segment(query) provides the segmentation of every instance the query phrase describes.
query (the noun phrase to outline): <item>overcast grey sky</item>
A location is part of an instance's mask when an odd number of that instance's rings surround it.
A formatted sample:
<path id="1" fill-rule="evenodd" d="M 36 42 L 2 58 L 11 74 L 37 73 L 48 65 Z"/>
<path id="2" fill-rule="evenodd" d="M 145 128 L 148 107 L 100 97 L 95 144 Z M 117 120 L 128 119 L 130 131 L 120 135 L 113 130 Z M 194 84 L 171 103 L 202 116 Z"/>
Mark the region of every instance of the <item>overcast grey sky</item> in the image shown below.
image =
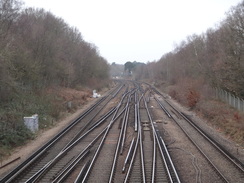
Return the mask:
<path id="1" fill-rule="evenodd" d="M 178 44 L 188 36 L 194 34 L 199 34 L 203 33 L 209 28 L 214 28 L 219 22 L 225 18 L 225 13 L 233 6 L 237 5 L 242 0 L 70 0 L 66 1 L 56 0 L 24 0 L 26 7 L 33 7 L 44 8 L 45 10 L 50 11 L 55 15 L 62 18 L 71 26 L 77 27 L 86 41 L 93 43 L 98 47 L 100 54 L 110 63 L 114 62 L 122 64 L 128 61 L 148 62 L 160 59 L 162 55 L 173 50 L 175 44 Z"/>

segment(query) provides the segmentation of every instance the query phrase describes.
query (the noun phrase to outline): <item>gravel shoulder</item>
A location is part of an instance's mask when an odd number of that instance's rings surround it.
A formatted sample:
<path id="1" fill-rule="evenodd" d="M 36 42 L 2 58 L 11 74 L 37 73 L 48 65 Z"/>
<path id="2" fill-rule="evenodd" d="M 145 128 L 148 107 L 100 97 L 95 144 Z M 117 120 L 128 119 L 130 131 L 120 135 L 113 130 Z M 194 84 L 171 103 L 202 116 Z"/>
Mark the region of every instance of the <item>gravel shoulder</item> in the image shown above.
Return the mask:
<path id="1" fill-rule="evenodd" d="M 169 149 L 168 149 L 182 182 L 197 182 L 197 180 L 201 180 L 203 182 L 223 182 L 219 179 L 218 175 L 213 172 L 212 169 L 206 161 L 206 160 L 193 145 L 185 135 L 176 123 L 172 120 L 165 114 L 162 111 L 155 103 L 152 107 L 155 107 L 154 112 L 156 121 L 159 128 L 162 136 L 165 142 Z M 206 120 L 202 119 L 193 112 L 186 108 L 182 106 L 174 100 L 167 96 L 167 100 L 177 109 L 185 114 L 195 122 L 201 129 L 207 133 L 216 141 L 224 147 L 229 152 L 243 163 L 244 161 L 244 149 L 240 146 L 232 141 L 222 134 L 215 128 L 209 124 Z M 188 129 L 181 121 L 181 117 L 177 116 L 172 110 L 171 112 L 176 120 L 181 123 L 182 126 L 184 126 L 185 130 Z M 193 131 L 188 130 L 188 134 L 194 137 L 195 142 L 202 139 L 194 135 Z M 227 176 L 232 180 L 238 180 L 236 182 L 240 182 L 239 177 L 234 175 L 234 178 L 231 173 Z M 218 166 L 222 167 L 222 171 L 231 172 L 233 169 L 228 169 L 228 165 L 223 167 L 219 164 Z M 206 152 L 207 145 L 206 147 L 202 145 L 202 149 Z M 215 157 L 214 159 L 218 160 L 219 157 Z M 160 96 L 160 100 L 163 101 L 163 100 Z"/>
<path id="2" fill-rule="evenodd" d="M 43 145 L 50 139 L 81 114 L 81 113 L 95 102 L 95 99 L 90 99 L 86 105 L 82 106 L 82 108 L 78 110 L 74 113 L 69 115 L 59 122 L 55 124 L 56 125 L 52 128 L 44 131 L 44 130 L 39 131 L 36 138 L 34 140 L 30 141 L 24 145 L 15 149 L 10 156 L 3 160 L 2 160 L 0 165 L 2 166 L 11 161 L 15 159 L 20 157 L 20 159 L 3 168 L 0 169 L 0 178 L 2 177 L 8 172 L 13 169 L 17 166 Z M 229 151 L 244 163 L 244 147 L 240 146 L 241 145 L 236 144 L 222 134 L 215 128 L 211 126 L 204 120 L 200 118 L 193 112 L 182 106 L 172 99 L 168 98 L 173 105 L 181 111 L 187 114 L 188 115 L 203 129 L 209 133 L 220 143 L 224 145 Z M 176 136 L 177 135 L 177 131 L 173 132 Z"/>
<path id="3" fill-rule="evenodd" d="M 182 112 L 186 114 L 189 117 L 207 133 L 213 138 L 234 156 L 238 159 L 243 163 L 244 163 L 244 146 L 237 144 L 233 141 L 220 132 L 216 126 L 213 126 L 205 120 L 201 118 L 196 114 L 185 107 L 182 106 L 174 100 L 170 98 L 171 99 L 168 99 L 172 104 Z"/>

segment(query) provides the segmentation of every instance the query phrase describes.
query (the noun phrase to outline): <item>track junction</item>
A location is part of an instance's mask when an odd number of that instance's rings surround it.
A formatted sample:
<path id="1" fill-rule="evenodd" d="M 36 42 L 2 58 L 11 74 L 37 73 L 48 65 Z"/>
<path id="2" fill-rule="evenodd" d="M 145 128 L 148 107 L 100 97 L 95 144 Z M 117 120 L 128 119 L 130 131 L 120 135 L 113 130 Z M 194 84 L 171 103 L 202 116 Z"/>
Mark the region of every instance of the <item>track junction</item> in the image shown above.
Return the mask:
<path id="1" fill-rule="evenodd" d="M 24 182 L 28 183 L 37 182 L 51 182 L 55 183 L 66 182 L 145 182 L 172 182 L 176 183 L 185 182 L 190 182 L 182 176 L 189 173 L 194 176 L 191 180 L 198 183 L 205 182 L 244 182 L 244 172 L 243 163 L 229 153 L 218 143 L 210 136 L 199 127 L 185 114 L 181 112 L 176 108 L 156 89 L 149 84 L 132 81 L 127 81 L 117 80 L 117 87 L 105 96 L 98 99 L 98 101 L 36 152 L 35 152 L 25 161 L 2 178 L 0 182 Z M 186 138 L 189 149 L 194 156 L 193 161 L 189 162 L 189 169 L 182 169 L 175 158 L 171 155 L 174 149 L 170 148 L 173 144 L 172 139 L 165 129 L 165 120 L 175 124 L 182 132 Z"/>

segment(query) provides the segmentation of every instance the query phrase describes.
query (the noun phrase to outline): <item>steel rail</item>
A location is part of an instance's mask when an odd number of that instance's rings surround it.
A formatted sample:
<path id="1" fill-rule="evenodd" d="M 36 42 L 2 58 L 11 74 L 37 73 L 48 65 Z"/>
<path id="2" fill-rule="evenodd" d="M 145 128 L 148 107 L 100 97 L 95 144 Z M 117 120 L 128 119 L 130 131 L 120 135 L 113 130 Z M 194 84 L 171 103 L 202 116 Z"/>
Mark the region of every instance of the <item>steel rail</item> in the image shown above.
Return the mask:
<path id="1" fill-rule="evenodd" d="M 80 183 L 84 177 L 87 170 L 89 166 L 90 162 L 90 160 L 88 160 L 82 168 L 75 181 L 73 182 L 76 183 Z"/>
<path id="2" fill-rule="evenodd" d="M 155 99 L 159 105 L 163 110 L 169 118 L 172 118 L 172 116 L 168 111 L 157 98 L 156 96 Z"/>
<path id="3" fill-rule="evenodd" d="M 155 169 L 156 163 L 156 144 L 155 129 L 154 127 L 152 118 L 149 111 L 146 99 L 143 96 L 144 103 L 147 113 L 152 129 L 153 143 L 153 155 L 152 160 L 153 158 L 152 169 L 151 182 L 155 183 L 153 182 L 155 182 L 155 175 L 156 167 Z"/>
<path id="4" fill-rule="evenodd" d="M 84 176 L 82 180 L 82 182 L 86 182 L 88 178 L 88 176 L 94 164 L 96 159 L 97 159 L 99 152 L 100 154 L 101 149 L 103 146 L 105 140 L 112 126 L 117 119 L 122 113 L 123 112 L 125 111 L 125 107 L 123 110 L 116 118 L 116 114 L 117 114 L 119 110 L 122 105 L 122 101 L 123 101 L 125 97 L 129 92 L 125 94 L 122 97 L 122 98 L 116 108 L 116 109 L 115 113 L 107 127 L 103 137 L 102 138 L 101 142 L 100 142 L 98 147 L 95 153 L 87 170 L 87 171 Z"/>
<path id="5" fill-rule="evenodd" d="M 82 181 L 82 183 L 86 182 L 89 174 L 94 164 L 96 159 L 97 159 L 99 152 L 100 152 L 106 138 L 111 128 L 112 124 L 111 122 L 106 129 L 104 136 L 102 138 L 101 142 L 100 142 L 98 147 L 93 157 L 86 173 Z"/>
<path id="6" fill-rule="evenodd" d="M 72 146 L 71 144 L 71 146 L 58 154 L 55 158 L 50 161 L 41 169 L 35 174 L 26 181 L 26 183 L 30 183 L 37 182 L 43 174 L 49 170 L 51 166 L 53 166 L 59 159 L 63 157 Z M 105 128 L 94 138 L 92 142 L 87 145 L 85 149 L 83 149 L 83 151 L 79 154 L 82 154 L 89 150 L 96 142 L 102 135 L 106 131 L 107 127 Z M 79 140 L 78 138 L 77 141 Z"/>
<path id="7" fill-rule="evenodd" d="M 74 120 L 66 127 L 61 131 L 45 144 L 24 161 L 20 164 L 14 169 L 12 170 L 0 180 L 0 182 L 10 182 L 13 180 L 20 174 L 28 167 L 33 163 L 40 159 L 43 154 L 55 144 L 67 133 L 75 126 L 85 117 L 93 110 L 97 107 L 111 95 L 116 91 L 117 94 L 121 89 L 122 89 L 123 85 L 119 86 L 118 86 L 114 89 L 107 95 L 103 97 L 102 97 L 94 104 L 82 113 L 79 117 Z"/>
<path id="8" fill-rule="evenodd" d="M 126 167 L 126 166 L 129 162 L 131 159 L 134 145 L 135 139 L 135 137 L 133 137 L 132 141 L 131 141 L 129 149 L 125 160 L 124 163 L 122 170 L 122 173 L 125 173 Z"/>
<path id="9" fill-rule="evenodd" d="M 140 116 L 140 110 L 137 112 L 139 112 L 138 119 L 138 124 L 139 124 L 138 128 L 139 132 L 138 130 L 139 136 L 139 144 L 141 159 L 142 177 L 142 182 L 145 183 L 146 183 L 146 174 L 145 169 L 144 154 L 143 148 L 142 135 L 141 123 Z M 140 98 L 139 100 L 139 104 L 143 98 L 143 97 L 145 93 L 143 93 Z"/>
<path id="10" fill-rule="evenodd" d="M 119 153 L 119 149 L 120 151 L 121 149 L 120 154 L 122 154 L 122 152 L 124 145 L 125 135 L 128 121 L 128 117 L 130 109 L 130 106 L 129 106 L 131 99 L 131 95 L 133 94 L 133 90 L 129 95 L 126 105 L 125 113 L 122 121 L 122 127 L 121 127 L 119 136 L 115 152 L 113 160 L 113 164 L 112 165 L 109 179 L 109 183 L 113 182 L 113 179 L 115 171 L 117 161 Z"/>
<path id="11" fill-rule="evenodd" d="M 233 159 L 229 156 L 229 152 L 227 155 L 226 151 L 223 150 L 214 139 L 211 138 L 203 132 L 203 130 L 196 126 L 187 116 L 182 113 L 182 115 L 181 116 L 193 126 L 199 133 L 203 136 L 217 149 L 230 161 L 239 169 L 244 173 L 243 165 L 244 167 L 243 163 L 239 162 L 239 164 Z"/>
<path id="12" fill-rule="evenodd" d="M 38 180 L 44 173 L 48 171 L 51 167 L 52 166 L 60 160 L 58 159 L 60 159 L 72 148 L 82 139 L 97 127 L 98 126 L 95 126 L 86 132 L 76 140 L 73 142 L 71 144 L 61 151 L 60 152 L 54 159 L 49 162 L 41 169 L 35 174 L 31 177 L 29 178 L 27 182 L 34 182 Z M 120 102 L 116 108 L 111 110 L 112 111 L 114 111 L 114 115 L 113 119 L 117 113 L 117 112 L 119 108 L 120 107 L 117 107 L 121 105 L 123 100 L 125 96 L 126 95 L 124 95 L 121 100 Z"/>
<path id="13" fill-rule="evenodd" d="M 123 131 L 121 144 L 120 149 L 120 155 L 124 154 L 123 153 L 124 145 L 126 136 L 126 132 L 128 123 L 128 119 L 130 110 L 130 106 L 128 104 L 125 116 L 124 122 L 122 127 L 124 127 L 122 129 Z"/>
<path id="14" fill-rule="evenodd" d="M 60 183 L 64 181 L 73 170 L 81 160 L 85 158 L 90 151 L 88 150 L 83 153 L 80 153 L 69 165 L 69 166 L 62 171 L 52 182 L 53 183 Z"/>
<path id="15" fill-rule="evenodd" d="M 113 99 L 121 90 L 124 86 L 125 85 L 121 85 L 118 89 L 112 96 Z"/>
<path id="16" fill-rule="evenodd" d="M 162 147 L 163 146 L 162 150 L 166 155 L 168 162 L 169 165 L 170 163 L 170 167 L 173 171 L 174 176 L 171 176 L 171 180 L 175 183 L 176 182 L 180 183 L 181 182 L 178 175 L 173 163 L 172 159 L 171 158 L 167 148 L 164 141 L 161 136 L 160 137 L 157 133 L 157 138 L 161 138 L 159 139 L 162 140 L 158 143 L 160 144 L 161 141 Z"/>
<path id="17" fill-rule="evenodd" d="M 140 125 L 139 107 L 139 104 L 141 100 L 141 96 L 138 100 L 138 97 L 135 97 L 135 101 L 137 114 L 136 113 L 137 119 L 137 135 L 134 149 L 133 149 L 131 160 L 129 165 L 128 170 L 126 173 L 126 174 L 125 178 L 123 182 L 125 183 L 129 182 L 129 180 L 132 170 L 133 164 L 134 166 L 134 162 L 136 155 L 137 151 L 139 150 L 141 134 L 140 131 L 141 128 L 140 127 L 141 123 Z M 145 183 L 145 178 L 143 179 L 144 181 Z M 144 173 L 145 175 L 145 171 L 144 169 Z M 136 93 L 135 95 L 137 96 Z M 139 90 L 138 91 L 139 93 Z"/>
<path id="18" fill-rule="evenodd" d="M 31 177 L 27 180 L 30 181 L 36 181 L 46 172 L 58 161 L 70 150 L 80 141 L 86 136 L 93 131 L 96 127 L 95 125 L 94 127 L 90 129 L 77 139 L 68 146 L 66 146 L 66 148 L 61 150 L 57 156 L 55 157 L 44 166 L 37 172 Z M 114 108 L 110 110 L 107 114 L 107 115 L 111 115 L 115 110 Z M 104 120 L 104 119 L 103 117 L 99 123 L 100 125 Z"/>
<path id="19" fill-rule="evenodd" d="M 81 155 L 87 152 L 99 139 L 102 135 L 103 134 L 105 133 L 109 125 L 103 129 L 92 141 L 92 142 L 87 145 L 85 149 L 83 149 L 83 151 L 79 154 Z M 118 114 L 119 115 L 115 117 L 114 120 L 115 122 L 118 119 L 125 110 L 125 108 Z M 61 155 L 65 155 L 67 153 L 66 150 L 67 152 L 67 148 L 65 151 L 60 152 L 60 154 L 56 157 L 54 158 L 60 158 Z M 46 168 L 52 164 L 56 159 L 51 160 L 49 163 L 46 164 L 44 168 Z M 32 181 L 35 180 L 33 181 L 37 181 L 37 179 L 33 179 Z M 82 138 L 84 137 L 79 137 Z M 79 140 L 78 138 L 77 141 Z M 74 143 L 76 143 L 75 141 Z M 34 178 L 36 178 L 35 176 Z"/>
<path id="20" fill-rule="evenodd" d="M 230 153 L 222 146 L 215 140 L 204 132 L 200 127 L 199 127 L 190 119 L 183 113 L 177 110 L 173 105 L 169 103 L 169 101 L 165 99 L 165 100 L 169 106 L 170 106 L 182 117 L 189 123 L 206 138 L 208 139 L 210 143 L 214 146 L 227 158 L 239 169 L 244 172 L 244 164 L 238 159 Z M 154 91 L 165 98 L 163 94 L 159 92 L 156 88 L 153 88 Z"/>
<path id="21" fill-rule="evenodd" d="M 104 105 L 103 103 L 103 106 L 98 110 L 96 112 L 88 122 L 82 127 L 72 139 L 63 149 L 64 149 L 68 146 L 80 136 L 81 134 L 90 124 L 104 108 L 110 101 L 109 99 Z M 105 115 L 107 115 L 106 113 Z"/>
<path id="22" fill-rule="evenodd" d="M 74 169 L 76 165 L 81 159 L 76 160 L 78 159 L 77 158 L 79 158 L 81 155 L 82 154 L 78 155 L 78 157 L 70 163 L 69 167 L 65 169 L 66 170 L 62 172 L 53 182 L 60 182 L 64 180 L 62 179 L 65 179 L 68 174 Z M 91 127 L 92 128 L 88 130 L 92 130 L 94 129 L 98 126 L 106 119 L 110 116 L 112 115 L 112 114 L 115 110 L 115 108 L 113 108 L 99 120 Z M 71 168 L 71 165 L 75 165 L 73 166 Z M 66 172 L 68 173 L 65 173 Z M 63 174 L 65 175 L 62 175 Z"/>
<path id="23" fill-rule="evenodd" d="M 83 138 L 87 135 L 94 129 L 96 128 L 91 128 L 93 129 L 88 130 L 86 133 L 76 140 L 74 141 L 72 138 L 72 143 L 68 143 L 68 147 L 66 144 L 65 149 L 62 149 L 58 155 L 50 161 L 43 167 L 26 181 L 29 182 L 35 182 L 46 172 L 56 163 L 77 143 Z M 120 87 L 118 91 L 120 91 L 121 87 Z M 95 109 L 93 107 L 91 111 Z M 105 99 L 103 100 L 99 100 L 102 101 L 106 100 Z M 99 103 L 98 106 L 101 103 L 100 101 Z M 114 93 L 112 92 L 114 91 L 110 92 L 110 93 Z M 109 94 L 108 96 L 105 98 L 108 98 Z M 111 109 L 110 113 L 112 111 Z M 106 101 L 106 103 L 105 106 L 107 103 Z"/>
<path id="24" fill-rule="evenodd" d="M 153 136 L 154 151 L 153 154 L 153 167 L 152 178 L 152 182 L 155 182 L 155 171 L 156 157 L 156 140 L 158 145 L 158 146 L 160 150 L 162 158 L 163 158 L 167 172 L 169 176 L 171 182 L 175 182 L 179 183 L 181 182 L 172 160 L 168 152 L 167 148 L 162 140 L 162 137 L 161 139 L 163 146 L 160 145 L 159 137 L 160 137 L 153 123 L 152 117 L 149 110 L 148 106 L 145 99 L 144 100 L 144 101 L 146 108 L 148 116 L 150 120 L 151 128 L 152 126 Z"/>
<path id="25" fill-rule="evenodd" d="M 10 182 L 16 177 L 26 168 L 35 161 L 51 147 L 60 139 L 61 139 L 64 134 L 65 134 L 70 130 L 81 120 L 93 110 L 102 102 L 107 98 L 104 97 L 100 99 L 99 100 L 99 101 L 94 104 L 80 115 L 78 118 L 73 121 L 65 128 L 39 149 L 36 151 L 28 158 L 22 163 L 19 165 L 4 177 L 0 180 L 0 182 L 4 182 L 6 183 Z"/>
<path id="26" fill-rule="evenodd" d="M 135 100 L 134 109 L 135 113 L 134 116 L 135 114 L 135 119 L 134 124 L 135 132 L 137 132 L 138 128 L 138 108 L 137 99 L 138 101 L 137 96 L 137 92 L 135 92 Z"/>
<path id="27" fill-rule="evenodd" d="M 96 116 L 94 115 L 91 120 L 90 119 L 88 123 L 87 121 L 87 124 L 83 127 L 82 128 L 67 144 L 61 151 L 63 151 L 68 147 L 78 138 L 79 138 L 79 137 L 90 124 L 92 121 Z M 91 131 L 89 130 L 94 129 L 94 127 L 99 125 L 103 122 L 115 111 L 115 107 L 111 109 L 105 114 L 101 117 L 95 122 L 94 123 L 91 127 L 89 127 L 88 131 Z M 97 113 L 96 111 L 96 115 L 101 111 L 100 109 Z"/>
<path id="28" fill-rule="evenodd" d="M 117 144 L 116 149 L 113 160 L 113 164 L 112 165 L 110 174 L 109 179 L 108 183 L 109 181 L 109 183 L 113 182 L 113 179 L 115 171 L 117 160 L 119 153 L 119 149 L 121 148 L 122 138 L 123 140 L 124 126 L 123 128 L 124 124 L 122 124 L 122 128 L 121 128 Z M 125 111 L 124 118 L 126 118 L 128 112 L 128 108 L 130 107 L 127 106 Z M 125 123 L 124 119 L 123 122 L 124 123 Z"/>
<path id="29" fill-rule="evenodd" d="M 81 183 L 81 179 L 82 181 L 85 177 L 89 167 L 90 167 L 90 163 L 92 162 L 90 162 L 88 167 L 85 169 L 80 171 L 83 171 L 82 178 L 80 177 L 79 179 L 77 176 L 77 180 L 78 178 Z M 123 114 L 126 108 L 125 108 L 114 118 L 113 123 Z M 88 145 L 83 151 L 83 152 L 88 149 L 92 146 L 93 146 L 94 142 L 98 140 L 99 139 L 94 139 L 93 142 Z M 100 133 L 99 137 L 104 133 L 105 133 L 109 125 L 107 127 L 103 129 L 104 130 Z M 98 137 L 99 136 L 95 137 L 98 138 Z"/>
<path id="30" fill-rule="evenodd" d="M 174 107 L 166 100 L 167 103 L 182 117 L 192 126 L 205 138 L 217 149 L 229 160 L 239 169 L 244 172 L 244 164 L 237 159 L 227 151 L 215 140 L 209 136 L 199 127 L 190 119 L 183 113 L 179 111 Z"/>
<path id="31" fill-rule="evenodd" d="M 130 182 L 129 181 L 130 176 L 134 162 L 137 151 L 139 147 L 139 140 L 140 136 L 139 138 L 140 134 L 138 132 L 137 135 L 135 145 L 135 147 L 133 151 L 131 160 L 126 174 L 125 178 L 123 182 L 126 183 Z"/>
<path id="32" fill-rule="evenodd" d="M 172 118 L 176 123 L 186 135 L 188 138 L 195 146 L 205 158 L 214 169 L 217 172 L 224 182 L 228 183 L 229 181 L 227 179 L 219 170 L 209 158 L 203 151 L 200 147 L 191 137 L 184 128 L 180 125 L 176 119 L 172 116 L 171 120 Z"/>

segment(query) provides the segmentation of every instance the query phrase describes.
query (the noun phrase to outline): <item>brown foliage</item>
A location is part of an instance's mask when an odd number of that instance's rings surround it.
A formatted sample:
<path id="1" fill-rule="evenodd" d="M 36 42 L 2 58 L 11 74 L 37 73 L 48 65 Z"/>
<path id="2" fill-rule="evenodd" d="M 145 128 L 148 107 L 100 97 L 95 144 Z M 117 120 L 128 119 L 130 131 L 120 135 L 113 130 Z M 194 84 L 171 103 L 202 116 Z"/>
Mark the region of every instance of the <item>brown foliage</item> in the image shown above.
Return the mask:
<path id="1" fill-rule="evenodd" d="M 0 70 L 7 70 L 5 78 L 12 78 L 11 82 L 15 82 L 16 86 L 21 85 L 22 88 L 27 87 L 32 90 L 55 85 L 67 87 L 74 87 L 80 84 L 86 85 L 89 78 L 94 78 L 98 80 L 103 79 L 103 80 L 108 79 L 108 64 L 106 60 L 100 56 L 96 46 L 83 40 L 80 32 L 75 28 L 71 27 L 62 20 L 51 13 L 41 9 L 28 8 L 21 12 L 16 20 L 12 23 L 11 28 L 8 34 L 11 40 L 5 50 L 0 49 L 0 63 L 5 62 Z M 0 47 L 3 39 L 0 35 Z M 0 15 L 0 24 L 2 18 Z"/>
<path id="2" fill-rule="evenodd" d="M 231 93 L 240 98 L 244 98 L 244 92 L 243 88 L 244 84 L 244 79 L 243 75 L 244 71 L 244 51 L 244 39 L 243 35 L 244 29 L 244 0 L 235 7 L 231 8 L 229 12 L 226 15 L 226 19 L 221 22 L 217 27 L 208 30 L 205 34 L 188 36 L 188 38 L 175 47 L 173 51 L 162 56 L 160 60 L 157 62 L 150 63 L 145 66 L 142 74 L 137 76 L 143 79 L 146 78 L 158 83 L 165 83 L 165 91 L 170 94 L 170 96 L 184 105 L 197 110 L 212 124 L 217 125 L 224 133 L 229 135 L 232 138 L 236 138 L 238 142 L 244 142 L 244 128 L 243 115 L 231 109 L 229 106 L 212 99 L 215 97 L 213 88 L 215 87 L 223 89 Z"/>
<path id="3" fill-rule="evenodd" d="M 187 93 L 186 99 L 187 98 L 188 105 L 190 108 L 194 108 L 199 100 L 200 100 L 200 93 L 198 92 L 194 89 L 189 89 Z"/>
<path id="4" fill-rule="evenodd" d="M 243 145 L 244 139 L 244 121 L 242 120 L 244 116 L 244 114 L 237 112 L 226 104 L 223 103 L 215 100 L 211 100 L 207 101 L 201 101 L 201 102 L 197 104 L 197 109 L 200 114 L 202 114 L 205 119 L 207 119 L 208 123 L 213 126 L 219 129 L 219 130 L 230 138 Z"/>
<path id="5" fill-rule="evenodd" d="M 79 90 L 69 88 L 59 87 L 57 88 L 49 88 L 47 91 L 48 94 L 56 97 L 56 99 L 60 98 L 63 104 L 64 104 L 71 101 L 75 106 L 78 106 L 83 104 L 91 97 L 92 93 L 91 91 L 87 89 Z"/>
<path id="6" fill-rule="evenodd" d="M 209 86 L 221 88 L 241 98 L 244 98 L 244 92 L 243 87 L 244 83 L 244 79 L 243 75 L 244 71 L 244 66 L 243 62 L 244 56 L 244 39 L 243 35 L 244 29 L 244 2 L 240 2 L 237 6 L 232 8 L 226 15 L 226 19 L 219 24 L 219 26 L 213 29 L 209 29 L 205 34 L 188 36 L 185 40 L 178 44 L 173 51 L 162 56 L 158 62 L 149 63 L 144 70 L 149 72 L 142 73 L 140 76 L 143 80 L 145 76 L 153 80 L 163 80 L 170 85 L 174 85 L 178 83 L 183 79 L 188 78 L 198 81 L 199 79 L 203 79 L 207 82 Z M 192 100 L 190 105 L 194 105 L 194 100 Z M 195 95 L 194 93 L 189 95 Z"/>
<path id="7" fill-rule="evenodd" d="M 0 126 L 1 142 L 4 142 L 4 146 L 11 147 L 30 138 L 30 132 L 26 130 L 23 124 L 23 116 L 30 115 L 38 113 L 40 121 L 40 128 L 44 128 L 50 124 L 54 119 L 58 119 L 61 112 L 66 110 L 66 102 L 72 101 L 72 109 L 84 103 L 92 93 L 78 91 L 73 89 L 68 89 L 64 87 L 70 87 L 75 88 L 81 85 L 87 87 L 90 77 L 98 82 L 108 80 L 108 64 L 106 60 L 100 56 L 96 46 L 83 40 L 80 32 L 75 28 L 71 27 L 61 19 L 43 9 L 36 9 L 32 8 L 24 9 L 21 8 L 22 0 L 0 0 L 0 115 Z M 46 94 L 45 89 L 54 86 L 60 90 L 49 90 L 51 96 Z M 2 132 L 2 125 L 5 125 L 4 130 L 4 135 Z"/>
<path id="8" fill-rule="evenodd" d="M 234 112 L 234 116 L 233 114 L 235 120 L 238 122 L 242 121 L 241 120 L 241 116 L 238 112 Z"/>

